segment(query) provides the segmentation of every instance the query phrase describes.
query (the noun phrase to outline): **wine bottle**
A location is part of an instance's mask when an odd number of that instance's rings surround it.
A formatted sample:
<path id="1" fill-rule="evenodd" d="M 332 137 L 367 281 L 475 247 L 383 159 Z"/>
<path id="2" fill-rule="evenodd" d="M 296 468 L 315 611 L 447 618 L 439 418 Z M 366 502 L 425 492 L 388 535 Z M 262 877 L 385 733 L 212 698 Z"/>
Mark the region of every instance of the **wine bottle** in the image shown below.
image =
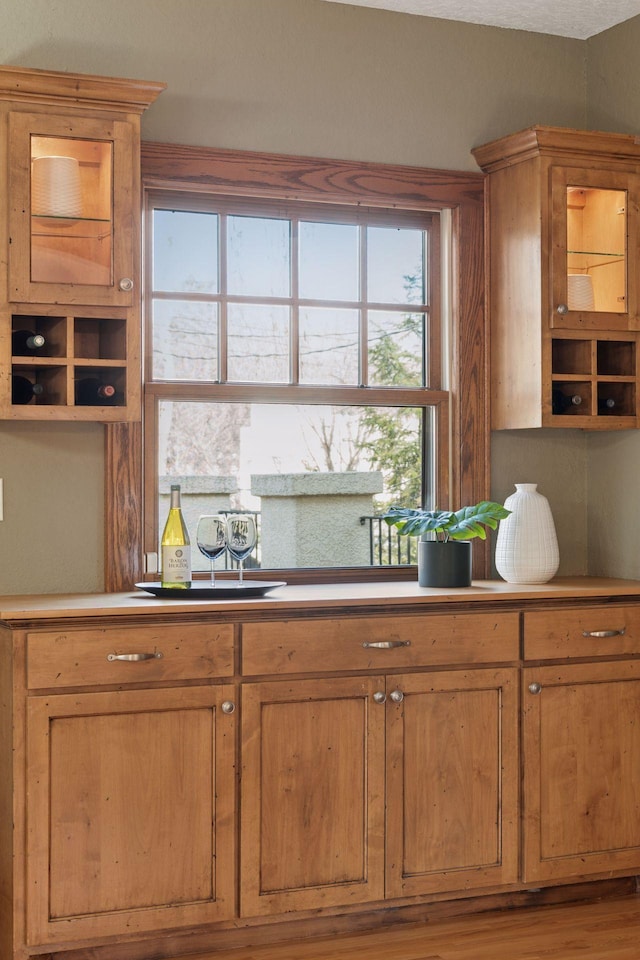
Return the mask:
<path id="1" fill-rule="evenodd" d="M 182 513 L 180 499 L 180 485 L 171 485 L 171 499 L 169 512 L 162 536 L 161 543 L 162 581 L 162 587 L 187 588 L 191 587 L 191 554 L 190 541 L 187 529 Z"/>
<path id="2" fill-rule="evenodd" d="M 44 336 L 27 329 L 12 331 L 12 353 L 14 356 L 23 355 L 28 355 L 46 345 Z"/>
<path id="3" fill-rule="evenodd" d="M 612 414 L 616 405 L 616 401 L 612 398 L 598 398 L 598 412 L 601 414 Z"/>
<path id="4" fill-rule="evenodd" d="M 17 375 L 12 375 L 12 404 L 26 404 L 44 392 L 43 384 L 31 382 L 27 377 Z"/>
<path id="5" fill-rule="evenodd" d="M 572 408 L 582 404 L 582 397 L 578 394 L 569 395 L 558 389 L 552 390 L 552 414 L 563 414 Z"/>
<path id="6" fill-rule="evenodd" d="M 93 405 L 97 406 L 114 404 L 116 401 L 116 392 L 115 387 L 111 384 L 104 382 L 97 377 L 87 377 L 76 381 L 75 390 L 75 399 L 76 405 Z"/>

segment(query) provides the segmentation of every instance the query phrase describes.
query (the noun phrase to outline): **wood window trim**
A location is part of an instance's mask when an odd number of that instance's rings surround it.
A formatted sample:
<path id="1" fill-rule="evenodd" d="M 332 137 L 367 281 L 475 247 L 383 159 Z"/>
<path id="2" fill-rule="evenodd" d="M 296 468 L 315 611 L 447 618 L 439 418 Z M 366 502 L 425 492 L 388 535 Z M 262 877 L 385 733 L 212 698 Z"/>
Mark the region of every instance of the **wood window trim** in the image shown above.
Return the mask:
<path id="1" fill-rule="evenodd" d="M 452 223 L 451 356 L 451 443 L 449 475 L 453 507 L 474 503 L 489 496 L 488 352 L 489 348 L 485 311 L 484 204 L 485 178 L 480 174 L 371 163 L 224 150 L 173 144 L 143 142 L 141 146 L 141 169 L 143 186 L 221 193 L 236 196 L 388 207 L 406 210 L 450 210 Z M 142 439 L 140 424 L 106 424 L 105 460 L 105 591 L 110 592 L 128 591 L 143 572 Z M 487 541 L 478 541 L 474 553 L 474 578 L 488 577 L 490 560 Z"/>

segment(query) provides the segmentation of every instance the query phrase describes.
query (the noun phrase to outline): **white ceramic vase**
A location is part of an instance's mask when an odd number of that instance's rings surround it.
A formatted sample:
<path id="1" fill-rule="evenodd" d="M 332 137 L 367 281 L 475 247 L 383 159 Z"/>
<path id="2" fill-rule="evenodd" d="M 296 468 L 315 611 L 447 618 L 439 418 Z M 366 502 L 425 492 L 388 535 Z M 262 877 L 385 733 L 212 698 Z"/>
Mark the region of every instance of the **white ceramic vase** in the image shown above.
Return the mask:
<path id="1" fill-rule="evenodd" d="M 495 567 L 500 576 L 509 583 L 546 583 L 556 574 L 559 564 L 559 550 L 553 517 L 547 498 L 537 492 L 537 484 L 530 483 L 515 484 L 516 492 L 507 498 L 504 505 L 512 514 L 499 522 L 495 553 Z"/>

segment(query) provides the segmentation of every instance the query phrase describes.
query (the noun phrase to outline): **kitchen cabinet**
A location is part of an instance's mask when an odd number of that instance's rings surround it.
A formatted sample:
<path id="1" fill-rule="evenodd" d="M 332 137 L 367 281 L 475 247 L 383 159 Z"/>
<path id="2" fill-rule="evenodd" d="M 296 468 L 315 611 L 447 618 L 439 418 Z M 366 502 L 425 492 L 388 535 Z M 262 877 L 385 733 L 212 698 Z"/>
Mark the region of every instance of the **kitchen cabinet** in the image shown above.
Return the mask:
<path id="1" fill-rule="evenodd" d="M 242 692 L 242 721 L 241 914 L 247 917 L 376 900 L 384 898 L 384 709 L 373 700 L 377 691 L 384 690 L 383 678 L 340 678 L 246 683 Z"/>
<path id="2" fill-rule="evenodd" d="M 0 67 L 0 116 L 7 132 L 4 151 L 0 156 L 0 188 L 8 199 L 0 216 L 0 245 L 5 251 L 8 271 L 0 283 L 0 417 L 7 419 L 62 419 L 131 420 L 140 418 L 140 115 L 162 90 L 165 84 Z M 106 395 L 84 398 L 77 384 L 91 380 L 106 388 Z M 16 344 L 14 335 L 26 330 L 45 340 L 40 346 Z"/>
<path id="3" fill-rule="evenodd" d="M 389 922 L 416 922 L 456 903 L 534 903 L 629 890 L 630 879 L 640 872 L 640 830 L 637 816 L 640 695 L 640 583 L 578 578 L 541 585 L 514 585 L 488 580 L 461 591 L 425 590 L 407 582 L 284 587 L 277 597 L 219 601 L 163 600 L 140 593 L 0 599 L 0 956 L 7 960 L 148 960 L 203 956 L 253 943 L 313 937 Z"/>
<path id="4" fill-rule="evenodd" d="M 616 873 L 635 874 L 640 870 L 640 820 L 637 815 L 640 786 L 640 624 L 636 606 L 607 607 L 525 614 L 525 650 L 527 658 L 545 658 L 546 662 L 525 667 L 522 678 L 523 722 L 523 881 L 549 883 L 584 877 L 610 876 Z"/>
<path id="5" fill-rule="evenodd" d="M 449 617 L 363 618 L 248 624 L 243 628 L 243 670 L 262 671 L 270 662 L 281 673 L 294 673 L 313 656 L 316 670 L 379 668 L 385 672 L 364 678 L 338 677 L 243 684 L 241 903 L 244 916 L 313 908 L 317 903 L 336 905 L 517 882 L 518 764 L 517 669 L 416 670 L 451 660 L 517 659 L 518 627 L 515 614 Z M 411 673 L 385 673 L 388 669 L 410 666 Z"/>
<path id="6" fill-rule="evenodd" d="M 181 928 L 231 917 L 235 909 L 235 687 L 218 679 L 230 670 L 232 635 L 231 627 L 201 627 L 88 631 L 30 632 L 26 638 L 27 682 L 33 692 L 26 705 L 26 759 L 29 814 L 26 842 L 26 943 L 31 946 L 102 939 L 137 932 Z M 129 689 L 141 683 L 171 683 L 155 689 Z M 186 678 L 211 681 L 203 685 L 186 685 Z"/>
<path id="7" fill-rule="evenodd" d="M 599 430 L 637 427 L 640 402 L 638 356 L 640 308 L 636 263 L 640 236 L 640 143 L 632 136 L 537 126 L 473 149 L 475 159 L 488 176 L 489 247 L 492 428 L 568 427 Z"/>

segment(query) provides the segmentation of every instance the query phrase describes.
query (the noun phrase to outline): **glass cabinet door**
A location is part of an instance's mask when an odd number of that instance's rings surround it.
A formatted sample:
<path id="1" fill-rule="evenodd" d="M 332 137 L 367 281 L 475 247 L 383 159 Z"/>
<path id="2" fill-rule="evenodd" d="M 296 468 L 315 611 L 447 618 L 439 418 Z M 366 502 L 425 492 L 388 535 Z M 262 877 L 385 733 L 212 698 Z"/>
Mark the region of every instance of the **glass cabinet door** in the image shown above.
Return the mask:
<path id="1" fill-rule="evenodd" d="M 576 328 L 600 330 L 637 330 L 637 303 L 635 273 L 629 267 L 629 251 L 636 247 L 637 221 L 638 176 L 630 174 L 562 168 L 552 170 L 552 285 L 553 305 L 550 324 L 555 328 Z"/>
<path id="2" fill-rule="evenodd" d="M 11 212 L 10 296 L 13 300 L 32 302 L 82 302 L 93 304 L 130 305 L 133 295 L 131 216 L 125 213 L 131 195 L 132 166 L 129 159 L 132 140 L 131 125 L 122 121 L 101 121 L 13 113 L 10 117 L 10 176 Z"/>

